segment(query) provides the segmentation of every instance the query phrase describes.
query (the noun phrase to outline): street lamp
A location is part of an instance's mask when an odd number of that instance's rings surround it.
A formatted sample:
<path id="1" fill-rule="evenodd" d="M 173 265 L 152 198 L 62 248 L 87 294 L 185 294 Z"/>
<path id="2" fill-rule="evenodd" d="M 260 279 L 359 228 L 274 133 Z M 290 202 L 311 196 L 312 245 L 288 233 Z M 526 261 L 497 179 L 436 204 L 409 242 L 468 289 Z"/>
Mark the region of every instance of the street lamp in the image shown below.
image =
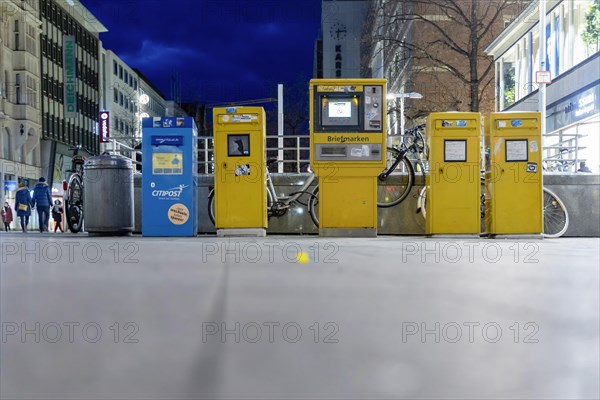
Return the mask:
<path id="1" fill-rule="evenodd" d="M 397 99 L 395 100 L 400 99 L 400 128 L 401 134 L 404 134 L 405 119 L 404 114 L 404 99 L 407 98 L 421 99 L 423 96 L 419 93 L 413 92 L 408 93 L 387 93 L 387 100 Z M 398 127 L 396 124 L 396 134 Z"/>

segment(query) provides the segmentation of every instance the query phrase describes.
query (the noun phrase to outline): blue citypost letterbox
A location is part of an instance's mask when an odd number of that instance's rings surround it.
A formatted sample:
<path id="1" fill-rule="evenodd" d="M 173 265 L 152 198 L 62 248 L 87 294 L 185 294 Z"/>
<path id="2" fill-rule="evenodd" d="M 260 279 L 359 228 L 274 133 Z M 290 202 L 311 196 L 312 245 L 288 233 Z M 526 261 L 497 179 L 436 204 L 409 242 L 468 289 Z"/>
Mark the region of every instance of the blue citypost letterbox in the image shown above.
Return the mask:
<path id="1" fill-rule="evenodd" d="M 197 162 L 197 128 L 192 118 L 159 117 L 143 119 L 142 152 L 142 236 L 196 236 L 198 228 Z"/>

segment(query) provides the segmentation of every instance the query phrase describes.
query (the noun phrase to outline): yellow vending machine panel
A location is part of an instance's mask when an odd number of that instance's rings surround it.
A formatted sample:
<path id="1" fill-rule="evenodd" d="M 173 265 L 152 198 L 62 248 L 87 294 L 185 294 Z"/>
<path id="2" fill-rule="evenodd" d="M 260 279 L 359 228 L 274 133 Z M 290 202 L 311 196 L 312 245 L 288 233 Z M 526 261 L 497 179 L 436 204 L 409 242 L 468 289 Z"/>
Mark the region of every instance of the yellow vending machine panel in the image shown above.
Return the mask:
<path id="1" fill-rule="evenodd" d="M 427 119 L 426 128 L 426 135 L 430 153 L 430 160 L 429 173 L 426 178 L 426 196 L 427 200 L 426 225 L 426 234 L 431 235 L 466 234 L 479 235 L 481 227 L 480 216 L 480 162 L 481 118 L 480 113 L 470 112 L 444 112 L 430 114 Z"/>
<path id="2" fill-rule="evenodd" d="M 542 204 L 543 194 L 541 116 L 539 112 L 502 112 L 490 114 L 486 119 L 485 130 L 486 163 L 486 199 L 485 203 L 486 213 L 486 232 L 491 235 L 510 235 L 514 234 L 539 235 L 543 234 L 543 208 Z"/>
<path id="3" fill-rule="evenodd" d="M 387 115 L 386 92 L 386 79 L 312 79 L 310 83 L 310 129 L 311 165 L 319 179 L 319 236 L 346 236 L 373 237 L 377 235 L 377 177 L 385 167 L 386 147 L 386 119 Z"/>
<path id="4" fill-rule="evenodd" d="M 265 170 L 266 166 L 265 146 L 266 142 L 265 113 L 263 107 L 229 107 L 227 108 L 214 108 L 213 113 L 214 135 L 214 163 L 215 167 L 214 178 L 214 203 L 215 225 L 218 236 L 265 236 L 267 225 L 267 195 Z"/>

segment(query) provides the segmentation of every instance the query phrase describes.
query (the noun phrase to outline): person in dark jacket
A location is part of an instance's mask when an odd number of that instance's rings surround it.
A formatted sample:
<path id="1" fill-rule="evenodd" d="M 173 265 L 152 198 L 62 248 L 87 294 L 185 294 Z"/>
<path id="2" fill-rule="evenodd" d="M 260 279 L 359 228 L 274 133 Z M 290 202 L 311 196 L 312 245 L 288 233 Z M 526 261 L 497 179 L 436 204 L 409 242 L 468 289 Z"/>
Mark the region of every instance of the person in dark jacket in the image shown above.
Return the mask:
<path id="1" fill-rule="evenodd" d="M 2 221 L 4 223 L 5 231 L 7 232 L 11 230 L 10 225 L 10 224 L 13 220 L 13 215 L 12 210 L 8 202 L 5 202 L 4 206 L 0 212 Z"/>
<path id="2" fill-rule="evenodd" d="M 40 232 L 47 232 L 50 213 L 50 208 L 52 204 L 52 200 L 50 188 L 46 183 L 44 177 L 41 177 L 38 182 L 34 188 L 32 203 L 32 208 L 37 208 L 39 224 L 39 228 Z"/>
<path id="3" fill-rule="evenodd" d="M 20 220 L 21 227 L 23 232 L 27 232 L 27 227 L 29 222 L 29 218 L 31 213 L 32 199 L 29 190 L 24 183 L 20 182 L 15 197 L 15 209 L 17 216 Z"/>

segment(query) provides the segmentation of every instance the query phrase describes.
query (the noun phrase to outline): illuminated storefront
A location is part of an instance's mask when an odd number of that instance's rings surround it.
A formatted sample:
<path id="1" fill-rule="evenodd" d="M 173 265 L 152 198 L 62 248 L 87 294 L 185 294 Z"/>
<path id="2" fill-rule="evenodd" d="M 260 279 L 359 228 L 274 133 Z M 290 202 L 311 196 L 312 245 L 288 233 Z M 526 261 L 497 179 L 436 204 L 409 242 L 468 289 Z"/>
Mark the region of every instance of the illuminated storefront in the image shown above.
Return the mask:
<path id="1" fill-rule="evenodd" d="M 594 1 L 551 0 L 546 2 L 546 65 L 553 81 L 547 86 L 546 101 L 546 130 L 544 134 L 544 159 L 547 172 L 577 172 L 581 165 L 584 161 L 592 172 L 600 172 L 600 79 L 598 73 L 600 69 L 600 56 L 598 38 L 585 40 L 586 16 L 590 11 Z M 539 51 L 540 39 L 538 2 L 532 2 L 502 33 L 485 51 L 495 58 L 496 76 L 496 110 L 501 111 L 538 111 L 538 88 L 535 72 L 540 69 Z"/>

